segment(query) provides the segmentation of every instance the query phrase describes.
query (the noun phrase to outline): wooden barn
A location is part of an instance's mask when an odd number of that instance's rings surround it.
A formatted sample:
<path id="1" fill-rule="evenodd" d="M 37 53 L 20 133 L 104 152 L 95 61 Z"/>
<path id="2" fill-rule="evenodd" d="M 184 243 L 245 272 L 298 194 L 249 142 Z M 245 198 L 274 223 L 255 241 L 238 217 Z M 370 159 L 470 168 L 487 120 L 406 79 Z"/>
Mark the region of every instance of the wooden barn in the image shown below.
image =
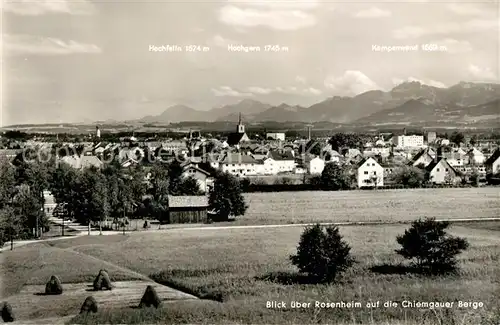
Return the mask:
<path id="1" fill-rule="evenodd" d="M 206 195 L 201 196 L 174 196 L 168 195 L 169 209 L 169 214 L 168 223 L 172 224 L 183 223 L 203 223 L 207 222 L 208 198 Z"/>

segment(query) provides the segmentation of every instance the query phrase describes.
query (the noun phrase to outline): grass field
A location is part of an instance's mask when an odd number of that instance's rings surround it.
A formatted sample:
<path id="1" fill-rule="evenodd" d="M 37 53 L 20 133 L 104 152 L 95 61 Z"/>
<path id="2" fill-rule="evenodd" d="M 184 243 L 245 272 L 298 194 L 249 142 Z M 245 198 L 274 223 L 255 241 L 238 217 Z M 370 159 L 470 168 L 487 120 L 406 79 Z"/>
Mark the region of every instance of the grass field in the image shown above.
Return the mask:
<path id="1" fill-rule="evenodd" d="M 267 224 L 300 223 L 362 221 L 407 221 L 422 217 L 451 218 L 466 218 L 499 217 L 500 205 L 500 193 L 498 188 L 490 187 L 486 188 L 458 188 L 436 189 L 391 190 L 357 191 L 344 191 L 326 192 L 322 191 L 306 192 L 249 193 L 245 195 L 249 208 L 245 216 L 237 217 L 236 224 Z"/>
<path id="2" fill-rule="evenodd" d="M 13 251 L 7 251 L 0 254 L 1 262 L 0 268 L 1 274 L 1 297 L 5 298 L 19 292 L 24 285 L 45 285 L 49 279 L 51 275 L 58 275 L 64 283 L 92 282 L 100 269 L 106 268 L 113 273 L 113 277 L 116 281 L 121 280 L 127 280 L 144 279 L 145 277 L 132 273 L 110 264 L 86 255 L 81 254 L 75 251 L 67 250 L 48 246 L 45 244 L 41 243 L 18 248 Z M 115 238 L 107 240 L 122 240 L 126 237 L 119 238 L 117 235 Z"/>
<path id="3" fill-rule="evenodd" d="M 315 285 L 304 283 L 287 258 L 295 251 L 302 228 L 288 227 L 284 228 L 204 230 L 197 231 L 173 230 L 167 233 L 131 234 L 127 236 L 103 236 L 83 237 L 54 243 L 54 249 L 72 249 L 83 254 L 96 257 L 152 277 L 159 282 L 183 289 L 204 298 L 219 300 L 224 302 L 191 306 L 187 304 L 170 305 L 159 311 L 141 311 L 130 309 L 108 309 L 89 317 L 76 317 L 72 322 L 93 324 L 102 323 L 144 323 L 163 324 L 167 322 L 186 323 L 325 323 L 348 324 L 495 324 L 495 308 L 500 307 L 497 297 L 500 292 L 500 232 L 488 228 L 496 228 L 496 224 L 486 223 L 480 230 L 476 222 L 475 227 L 454 226 L 451 233 L 468 238 L 472 247 L 460 257 L 462 270 L 458 276 L 426 278 L 418 275 L 393 273 L 389 266 L 375 273 L 371 267 L 397 264 L 402 261 L 394 252 L 396 235 L 404 232 L 405 225 L 375 226 L 341 226 L 341 232 L 352 247 L 352 251 L 358 262 L 346 275 L 341 283 L 329 285 Z M 323 309 L 278 309 L 266 308 L 266 301 L 285 301 L 289 305 L 290 301 L 309 302 L 325 302 L 354 301 L 363 303 L 363 308 Z M 404 300 L 455 302 L 455 308 L 430 310 L 414 308 L 365 308 L 364 303 L 383 301 L 400 301 Z M 484 308 L 456 308 L 459 301 L 483 302 Z"/>
<path id="4" fill-rule="evenodd" d="M 71 323 L 103 324 L 143 323 L 154 324 L 177 323 L 222 323 L 233 324 L 256 323 L 291 323 L 384 324 L 499 325 L 500 316 L 493 311 L 500 305 L 496 297 L 500 296 L 500 222 L 487 221 L 455 224 L 451 233 L 469 238 L 472 247 L 461 256 L 461 273 L 455 276 L 427 278 L 414 274 L 403 274 L 394 266 L 403 261 L 393 251 L 398 247 L 394 238 L 409 226 L 401 224 L 341 227 L 341 232 L 349 244 L 358 263 L 348 272 L 342 282 L 330 285 L 309 285 L 290 263 L 289 255 L 294 253 L 303 227 L 215 229 L 171 229 L 160 232 L 135 232 L 122 235 L 80 237 L 23 247 L 1 253 L 1 292 L 3 298 L 19 293 L 27 285 L 42 285 L 53 274 L 59 275 L 64 283 L 91 282 L 101 267 L 108 269 L 114 281 L 144 280 L 149 277 L 159 282 L 209 300 L 198 303 L 173 303 L 158 311 L 133 309 L 124 307 L 106 308 L 96 315 L 74 318 Z M 500 209 L 499 193 L 496 188 L 438 189 L 328 192 L 246 193 L 249 209 L 246 215 L 237 219 L 232 225 L 311 223 L 317 222 L 378 221 L 407 222 L 421 217 L 456 218 L 498 217 Z M 266 308 L 266 301 L 285 301 L 289 308 L 291 301 L 308 302 L 324 302 L 355 301 L 364 304 L 370 301 L 405 301 L 468 301 L 483 302 L 484 308 L 421 309 L 415 308 L 373 308 L 295 309 L 291 308 L 280 309 Z M 63 305 L 58 307 L 62 316 L 67 314 Z"/>

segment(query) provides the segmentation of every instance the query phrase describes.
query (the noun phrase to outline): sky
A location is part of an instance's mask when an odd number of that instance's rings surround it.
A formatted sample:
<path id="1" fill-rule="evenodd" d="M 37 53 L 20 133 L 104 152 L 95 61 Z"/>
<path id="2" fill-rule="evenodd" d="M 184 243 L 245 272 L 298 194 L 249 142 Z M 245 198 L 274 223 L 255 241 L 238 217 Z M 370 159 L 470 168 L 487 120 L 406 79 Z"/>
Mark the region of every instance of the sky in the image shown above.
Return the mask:
<path id="1" fill-rule="evenodd" d="M 229 0 L 225 1 L 115 0 L 4 0 L 2 22 L 2 88 L 0 125 L 27 123 L 73 122 L 110 119 L 123 120 L 159 114 L 172 105 L 181 104 L 204 110 L 250 98 L 274 105 L 284 103 L 307 106 L 333 96 L 352 96 L 373 89 L 389 90 L 401 82 L 414 80 L 438 87 L 452 86 L 460 81 L 499 82 L 500 68 L 500 10 L 498 1 L 437 1 L 433 0 L 399 1 L 283 1 Z M 386 52 L 373 50 L 379 46 L 416 46 L 416 50 Z M 229 51 L 229 47 L 260 47 L 260 52 Z M 181 47 L 181 52 L 154 51 L 168 45 Z M 192 46 L 196 51 L 187 51 L 186 46 Z"/>

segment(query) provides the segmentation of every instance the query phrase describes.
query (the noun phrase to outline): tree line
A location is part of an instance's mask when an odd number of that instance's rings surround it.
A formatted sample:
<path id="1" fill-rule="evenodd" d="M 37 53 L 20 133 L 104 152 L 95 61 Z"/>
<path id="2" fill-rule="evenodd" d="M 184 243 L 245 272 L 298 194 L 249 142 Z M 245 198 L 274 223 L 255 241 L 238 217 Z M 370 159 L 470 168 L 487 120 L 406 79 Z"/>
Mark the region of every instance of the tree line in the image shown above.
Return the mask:
<path id="1" fill-rule="evenodd" d="M 56 163 L 55 159 L 48 161 L 33 159 L 20 159 L 10 163 L 4 160 L 0 165 L 0 246 L 9 240 L 38 238 L 43 230 L 48 230 L 49 223 L 44 206 L 44 191 L 49 190 L 53 196 L 56 204 L 54 214 L 65 219 L 74 220 L 89 227 L 93 224 L 99 225 L 101 230 L 102 220 L 112 220 L 116 224 L 126 225 L 128 218 L 141 218 L 157 220 L 161 223 L 168 223 L 169 195 L 178 196 L 209 195 L 209 209 L 224 220 L 232 216 L 239 216 L 244 214 L 247 208 L 239 180 L 229 174 L 214 170 L 214 185 L 210 193 L 203 193 L 196 179 L 190 176 L 185 176 L 183 167 L 177 160 L 170 163 L 153 163 L 149 168 L 139 165 L 123 169 L 115 160 L 101 168 L 91 167 L 76 169 L 64 163 Z"/>

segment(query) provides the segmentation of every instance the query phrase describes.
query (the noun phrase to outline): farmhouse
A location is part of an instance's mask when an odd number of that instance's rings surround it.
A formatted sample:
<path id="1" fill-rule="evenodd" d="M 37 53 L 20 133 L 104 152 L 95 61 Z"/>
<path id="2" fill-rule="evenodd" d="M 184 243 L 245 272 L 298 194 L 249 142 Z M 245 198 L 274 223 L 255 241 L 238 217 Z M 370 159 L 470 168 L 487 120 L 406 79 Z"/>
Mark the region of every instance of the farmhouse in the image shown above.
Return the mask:
<path id="1" fill-rule="evenodd" d="M 384 185 L 384 168 L 374 159 L 370 157 L 363 160 L 358 163 L 357 174 L 357 182 L 359 188 L 366 187 L 376 187 Z"/>
<path id="2" fill-rule="evenodd" d="M 173 196 L 169 195 L 168 198 L 169 211 L 168 212 L 168 223 L 172 224 L 183 223 L 203 223 L 207 221 L 208 197 L 204 195 L 202 196 Z"/>

